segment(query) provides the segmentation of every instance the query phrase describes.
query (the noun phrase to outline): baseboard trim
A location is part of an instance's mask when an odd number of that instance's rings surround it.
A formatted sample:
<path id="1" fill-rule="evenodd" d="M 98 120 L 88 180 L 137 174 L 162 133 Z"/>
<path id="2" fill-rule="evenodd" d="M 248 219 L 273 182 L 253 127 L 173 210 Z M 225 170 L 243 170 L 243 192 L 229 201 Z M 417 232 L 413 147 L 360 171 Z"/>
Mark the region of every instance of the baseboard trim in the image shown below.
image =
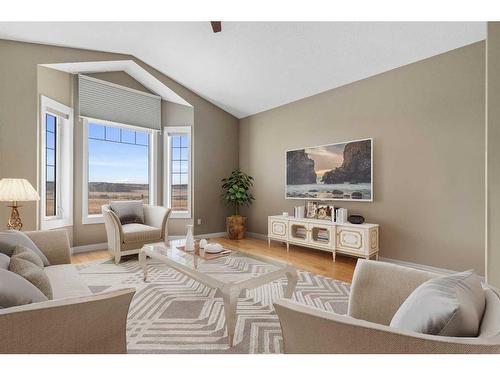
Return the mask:
<path id="1" fill-rule="evenodd" d="M 87 252 L 102 250 L 107 250 L 107 243 L 99 243 L 95 244 L 83 245 L 72 247 L 71 250 L 72 254 L 82 253 Z M 193 236 L 198 239 L 207 238 L 225 237 L 228 234 L 225 232 L 216 232 L 214 233 L 210 233 L 197 235 Z M 173 235 L 168 237 L 171 240 L 184 239 L 186 235 Z"/>
<path id="2" fill-rule="evenodd" d="M 88 252 L 102 250 L 107 250 L 107 243 L 98 243 L 96 244 L 83 245 L 72 247 L 71 250 L 72 254 Z"/>
<path id="3" fill-rule="evenodd" d="M 460 271 L 458 271 L 430 266 L 422 264 L 412 263 L 414 262 L 403 261 L 395 259 L 390 258 L 380 257 L 379 260 L 385 262 L 399 265 L 420 270 L 431 272 L 444 275 L 455 273 Z M 259 239 L 264 240 L 268 239 L 267 235 L 259 233 L 251 232 L 247 232 L 247 236 L 250 237 Z"/>
<path id="4" fill-rule="evenodd" d="M 207 238 L 225 237 L 227 236 L 227 232 L 216 232 L 214 233 L 200 234 L 193 236 L 198 239 Z"/>
<path id="5" fill-rule="evenodd" d="M 247 232 L 246 234 L 248 237 L 255 238 L 263 240 L 267 240 L 268 239 L 267 235 L 253 232 Z"/>

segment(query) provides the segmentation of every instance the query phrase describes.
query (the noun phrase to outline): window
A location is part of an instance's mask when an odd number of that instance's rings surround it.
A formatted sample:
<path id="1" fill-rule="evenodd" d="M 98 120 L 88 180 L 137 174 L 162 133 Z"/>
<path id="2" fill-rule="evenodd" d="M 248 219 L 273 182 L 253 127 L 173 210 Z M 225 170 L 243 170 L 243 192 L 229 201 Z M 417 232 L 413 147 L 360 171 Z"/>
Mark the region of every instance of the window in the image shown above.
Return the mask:
<path id="1" fill-rule="evenodd" d="M 172 209 L 172 218 L 191 218 L 191 129 L 188 125 L 183 127 L 165 127 L 165 134 L 164 156 L 165 164 L 165 179 L 164 183 L 165 189 L 164 194 L 165 200 L 164 205 Z"/>
<path id="2" fill-rule="evenodd" d="M 84 125 L 85 130 L 84 160 L 84 223 L 96 223 L 103 222 L 101 211 L 101 206 L 116 200 L 141 200 L 145 203 L 154 203 L 155 200 L 153 194 L 154 189 L 155 173 L 154 141 L 156 132 L 151 131 L 140 128 L 94 120 L 87 119 Z"/>
<path id="3" fill-rule="evenodd" d="M 57 139 L 57 116 L 47 112 L 45 115 L 45 122 L 46 126 L 45 131 L 45 174 L 46 178 L 45 183 L 45 217 L 57 217 L 57 205 L 56 200 L 57 193 L 55 184 L 57 175 L 57 157 L 56 157 L 58 150 L 56 139 Z"/>
<path id="4" fill-rule="evenodd" d="M 41 149 L 40 168 L 41 184 L 40 222 L 42 229 L 50 229 L 72 225 L 72 207 L 73 177 L 72 173 L 73 155 L 73 118 L 72 109 L 47 97 L 41 96 Z"/>

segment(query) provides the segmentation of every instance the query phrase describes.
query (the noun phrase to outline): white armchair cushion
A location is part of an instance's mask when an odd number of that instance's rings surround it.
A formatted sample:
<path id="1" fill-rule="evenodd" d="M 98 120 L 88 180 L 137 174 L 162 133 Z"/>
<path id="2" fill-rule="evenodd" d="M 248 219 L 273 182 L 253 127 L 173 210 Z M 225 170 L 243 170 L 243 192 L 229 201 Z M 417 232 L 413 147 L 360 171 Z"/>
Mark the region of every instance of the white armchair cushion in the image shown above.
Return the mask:
<path id="1" fill-rule="evenodd" d="M 124 238 L 124 243 L 129 243 L 148 242 L 156 240 L 161 240 L 162 232 L 161 228 L 158 228 L 142 224 L 131 223 L 131 224 L 122 225 L 123 236 Z"/>
<path id="2" fill-rule="evenodd" d="M 131 223 L 135 223 L 144 224 L 144 219 L 143 202 L 139 200 L 137 201 L 115 201 L 111 202 L 110 207 L 113 212 L 117 215 L 122 225 Z"/>
<path id="3" fill-rule="evenodd" d="M 467 271 L 461 273 L 434 278 L 425 282 L 415 289 L 400 307 L 392 319 L 389 327 L 426 334 L 457 337 L 466 336 L 477 337 L 485 307 L 485 296 L 480 281 L 472 271 Z"/>

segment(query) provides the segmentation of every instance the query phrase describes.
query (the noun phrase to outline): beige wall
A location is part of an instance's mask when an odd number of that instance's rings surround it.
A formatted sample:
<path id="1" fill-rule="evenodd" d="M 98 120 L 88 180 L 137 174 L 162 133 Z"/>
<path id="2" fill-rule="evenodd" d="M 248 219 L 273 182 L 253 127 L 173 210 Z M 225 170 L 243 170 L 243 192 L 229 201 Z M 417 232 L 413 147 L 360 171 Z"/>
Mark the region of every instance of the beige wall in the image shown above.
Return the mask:
<path id="1" fill-rule="evenodd" d="M 286 210 L 293 214 L 293 207 L 303 201 L 284 200 L 285 168 L 285 150 L 370 137 L 374 138 L 374 203 L 336 202 L 337 206 L 346 207 L 350 213 L 364 215 L 367 222 L 379 223 L 381 227 L 380 249 L 383 257 L 457 270 L 473 268 L 480 273 L 484 273 L 484 170 L 485 44 L 480 42 L 425 60 L 240 120 L 240 167 L 255 178 L 255 203 L 246 212 L 249 218 L 249 231 L 267 234 L 267 216 Z"/>
<path id="2" fill-rule="evenodd" d="M 487 199 L 487 281 L 490 285 L 500 288 L 500 178 L 500 104 L 500 22 L 488 22 L 487 41 L 487 190 L 488 194 Z"/>
<path id="3" fill-rule="evenodd" d="M 206 233 L 224 231 L 224 219 L 228 211 L 219 201 L 219 180 L 238 165 L 238 120 L 234 117 L 200 97 L 141 61 L 131 56 L 93 51 L 0 40 L 0 104 L 0 178 L 7 177 L 27 178 L 33 185 L 37 187 L 38 156 L 38 64 L 90 61 L 104 61 L 124 59 L 133 60 L 194 106 L 193 127 L 194 138 L 193 143 L 193 180 L 203 182 L 194 186 L 194 199 L 193 210 L 194 218 L 201 218 L 203 224 L 195 227 L 195 233 Z M 74 245 L 104 242 L 103 231 L 99 229 L 94 230 L 89 226 L 84 237 L 74 236 Z M 36 203 L 27 202 L 21 212 L 26 229 L 36 229 Z M 3 202 L 0 206 L 0 229 L 4 229 L 9 211 Z M 75 159 L 75 173 L 78 174 L 78 163 Z M 76 152 L 82 152 L 78 148 L 78 139 L 76 136 Z"/>

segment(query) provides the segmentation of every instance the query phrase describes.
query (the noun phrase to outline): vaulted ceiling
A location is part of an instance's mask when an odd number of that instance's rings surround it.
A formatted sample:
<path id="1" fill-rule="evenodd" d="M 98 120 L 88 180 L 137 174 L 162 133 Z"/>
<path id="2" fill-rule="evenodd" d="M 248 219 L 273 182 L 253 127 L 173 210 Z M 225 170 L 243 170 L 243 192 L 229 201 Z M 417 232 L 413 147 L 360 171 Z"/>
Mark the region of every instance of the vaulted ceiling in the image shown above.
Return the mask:
<path id="1" fill-rule="evenodd" d="M 3 22 L 0 26 L 0 38 L 129 54 L 142 60 L 223 109 L 240 118 L 269 109 L 463 46 L 486 39 L 486 24 L 481 22 L 289 22 L 222 22 L 222 32 L 214 34 L 209 22 L 71 22 L 64 23 Z"/>

